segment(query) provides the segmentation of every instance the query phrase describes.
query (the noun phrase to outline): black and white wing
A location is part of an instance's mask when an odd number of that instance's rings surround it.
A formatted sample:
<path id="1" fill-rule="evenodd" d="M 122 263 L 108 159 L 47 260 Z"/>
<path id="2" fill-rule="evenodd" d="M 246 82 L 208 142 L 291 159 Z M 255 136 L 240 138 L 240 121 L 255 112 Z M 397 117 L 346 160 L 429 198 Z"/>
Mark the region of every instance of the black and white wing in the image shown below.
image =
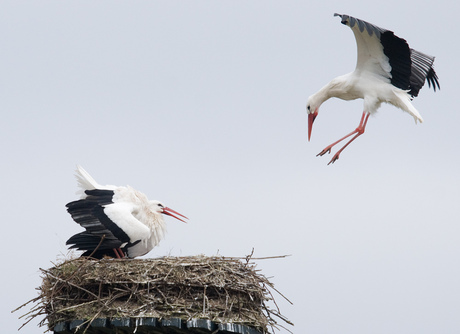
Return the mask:
<path id="1" fill-rule="evenodd" d="M 423 86 L 426 80 L 433 89 L 439 88 L 438 78 L 432 66 L 434 61 L 434 57 L 429 56 L 418 51 L 411 49 L 405 40 L 397 36 L 391 31 L 379 27 L 362 20 L 343 14 L 335 14 L 333 15 L 341 17 L 341 23 L 350 27 L 355 35 L 358 53 L 356 71 L 368 71 L 375 75 L 379 75 L 389 81 L 393 86 L 408 91 L 410 95 L 417 96 L 419 91 Z"/>
<path id="2" fill-rule="evenodd" d="M 82 256 L 89 256 L 97 247 L 97 252 L 92 256 L 97 258 L 111 254 L 112 249 L 125 247 L 134 245 L 140 241 L 145 233 L 149 234 L 149 229 L 132 215 L 133 207 L 126 203 L 113 203 L 114 191 L 108 190 L 95 189 L 85 191 L 86 197 L 83 199 L 71 202 L 67 204 L 67 210 L 72 217 L 74 221 L 81 225 L 86 231 L 77 234 L 72 237 L 65 243 L 73 248 L 85 251 Z"/>

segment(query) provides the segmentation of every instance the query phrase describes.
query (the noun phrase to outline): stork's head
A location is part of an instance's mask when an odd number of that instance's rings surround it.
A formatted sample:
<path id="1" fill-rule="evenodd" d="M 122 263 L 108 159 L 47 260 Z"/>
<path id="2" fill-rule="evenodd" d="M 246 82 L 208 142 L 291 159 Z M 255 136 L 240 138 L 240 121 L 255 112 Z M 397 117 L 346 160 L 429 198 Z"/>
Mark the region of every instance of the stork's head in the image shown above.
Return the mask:
<path id="1" fill-rule="evenodd" d="M 150 202 L 151 208 L 154 212 L 163 214 L 168 215 L 186 223 L 186 221 L 178 217 L 179 216 L 184 217 L 182 218 L 188 219 L 187 217 L 167 207 L 162 203 L 158 201 L 154 200 Z"/>
<path id="2" fill-rule="evenodd" d="M 307 106 L 306 106 L 308 117 L 308 140 L 310 141 L 311 134 L 312 128 L 313 123 L 318 114 L 318 110 L 321 103 L 317 102 L 314 96 L 310 96 L 307 102 Z"/>

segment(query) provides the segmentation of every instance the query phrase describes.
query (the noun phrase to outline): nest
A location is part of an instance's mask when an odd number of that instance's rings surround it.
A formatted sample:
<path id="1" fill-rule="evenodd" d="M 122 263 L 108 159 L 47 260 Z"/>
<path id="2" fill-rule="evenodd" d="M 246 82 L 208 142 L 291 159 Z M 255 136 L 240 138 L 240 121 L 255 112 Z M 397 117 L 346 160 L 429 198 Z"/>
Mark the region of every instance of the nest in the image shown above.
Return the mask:
<path id="1" fill-rule="evenodd" d="M 80 258 L 66 261 L 47 270 L 41 269 L 43 280 L 38 297 L 21 306 L 32 302 L 37 303 L 30 312 L 24 315 L 31 319 L 41 315 L 45 315 L 39 326 L 47 324 L 51 331 L 57 323 L 79 319 L 84 319 L 88 325 L 96 318 L 120 318 L 153 317 L 161 319 L 180 318 L 185 320 L 196 319 L 207 319 L 219 323 L 234 323 L 251 326 L 264 334 L 284 326 L 278 323 L 280 319 L 284 322 L 293 325 L 280 312 L 270 290 L 278 292 L 267 278 L 258 272 L 250 257 L 244 258 L 237 258 L 194 256 L 196 257 L 165 257 L 153 259 L 118 260 L 114 259 L 91 260 L 86 258 Z M 271 308 L 269 304 L 274 304 L 276 308 Z"/>

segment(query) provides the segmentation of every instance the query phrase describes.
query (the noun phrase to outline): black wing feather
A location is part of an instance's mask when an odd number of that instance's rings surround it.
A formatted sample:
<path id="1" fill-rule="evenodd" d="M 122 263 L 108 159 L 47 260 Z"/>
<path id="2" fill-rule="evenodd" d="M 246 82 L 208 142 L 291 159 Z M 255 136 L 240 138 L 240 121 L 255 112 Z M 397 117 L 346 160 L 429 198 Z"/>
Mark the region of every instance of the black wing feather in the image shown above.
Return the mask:
<path id="1" fill-rule="evenodd" d="M 435 92 L 437 88 L 440 89 L 438 78 L 436 73 L 433 68 L 433 65 L 435 57 L 430 56 L 418 51 L 411 49 L 412 70 L 410 80 L 410 94 L 413 96 L 417 96 L 419 91 L 427 80 L 429 87 L 432 87 Z"/>
<path id="2" fill-rule="evenodd" d="M 384 54 L 388 57 L 391 68 L 391 84 L 403 90 L 409 90 L 410 88 L 411 67 L 412 67 L 410 54 L 411 55 L 410 49 L 408 44 L 405 40 L 394 35 L 393 31 L 386 31 L 381 34 L 380 41 L 383 47 Z"/>

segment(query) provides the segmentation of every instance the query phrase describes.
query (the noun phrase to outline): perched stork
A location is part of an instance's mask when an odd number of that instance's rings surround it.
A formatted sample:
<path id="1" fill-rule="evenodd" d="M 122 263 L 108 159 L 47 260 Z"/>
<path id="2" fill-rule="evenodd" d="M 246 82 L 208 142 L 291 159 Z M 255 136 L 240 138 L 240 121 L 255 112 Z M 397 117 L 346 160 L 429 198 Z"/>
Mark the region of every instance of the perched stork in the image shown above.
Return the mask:
<path id="1" fill-rule="evenodd" d="M 429 86 L 436 90 L 439 86 L 438 78 L 433 68 L 434 58 L 410 48 L 405 40 L 394 35 L 392 31 L 386 30 L 359 19 L 347 15 L 335 14 L 333 15 L 341 17 L 341 23 L 350 27 L 354 33 L 357 45 L 357 65 L 353 72 L 334 79 L 316 93 L 310 96 L 307 103 L 308 123 L 308 140 L 310 140 L 313 123 L 318 114 L 318 110 L 322 103 L 330 98 L 335 97 L 345 100 L 352 100 L 360 98 L 364 99 L 364 110 L 358 127 L 350 133 L 327 147 L 317 155 L 322 156 L 326 153 L 330 153 L 333 146 L 350 136 L 354 135 L 333 157 L 329 164 L 334 162 L 338 159 L 340 154 L 351 142 L 364 133 L 369 116 L 377 111 L 382 102 L 389 103 L 399 108 L 413 116 L 416 122 L 423 122 L 423 119 L 411 103 L 412 98 L 417 96 L 419 91 L 427 80 Z"/>
<path id="2" fill-rule="evenodd" d="M 162 214 L 166 214 L 184 222 L 178 215 L 184 218 L 189 219 L 178 212 L 164 206 L 160 201 L 150 200 L 142 193 L 130 187 L 108 185 L 104 186 L 98 184 L 81 166 L 77 166 L 76 177 L 81 190 L 81 199 L 67 204 L 67 210 L 75 221 L 87 230 L 71 237 L 66 244 L 73 248 L 85 251 L 82 255 L 100 259 L 104 256 L 120 258 L 127 257 L 132 258 L 144 255 L 158 245 L 167 230 Z"/>

